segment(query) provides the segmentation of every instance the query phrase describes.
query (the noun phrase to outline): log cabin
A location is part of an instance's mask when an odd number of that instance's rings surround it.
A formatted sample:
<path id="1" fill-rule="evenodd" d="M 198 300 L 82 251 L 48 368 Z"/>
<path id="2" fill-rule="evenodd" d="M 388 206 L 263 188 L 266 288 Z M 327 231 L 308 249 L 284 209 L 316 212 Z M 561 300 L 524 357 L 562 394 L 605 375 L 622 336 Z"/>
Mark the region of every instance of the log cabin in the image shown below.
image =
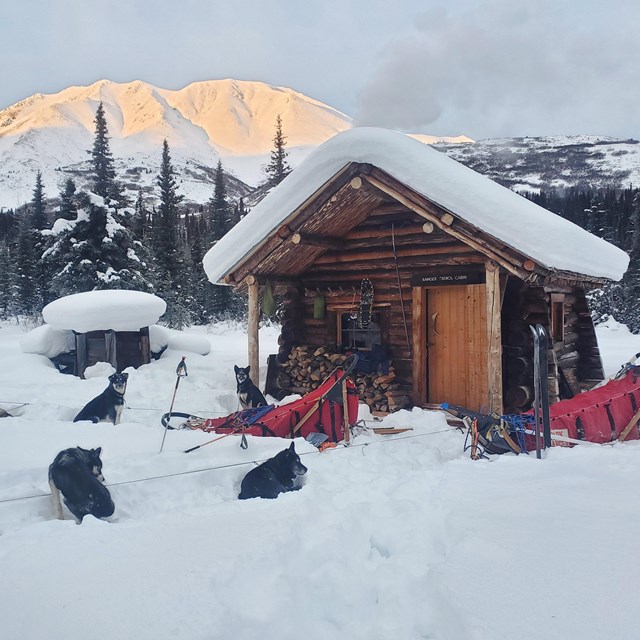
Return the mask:
<path id="1" fill-rule="evenodd" d="M 204 256 L 203 265 L 210 281 L 248 293 L 248 359 L 254 373 L 258 371 L 259 294 L 266 286 L 283 296 L 284 308 L 278 354 L 274 354 L 279 389 L 302 393 L 317 386 L 327 371 L 348 351 L 384 353 L 375 370 L 363 373 L 358 380 L 361 399 L 382 412 L 413 406 L 425 407 L 445 402 L 487 412 L 519 412 L 529 408 L 532 398 L 532 325 L 542 324 L 550 335 L 548 358 L 550 398 L 554 401 L 581 392 L 603 379 L 603 368 L 585 291 L 622 278 L 629 260 L 623 251 L 401 132 L 361 127 L 338 135 L 319 147 Z M 367 322 L 361 322 L 361 292 L 365 279 L 373 284 L 373 300 Z"/>

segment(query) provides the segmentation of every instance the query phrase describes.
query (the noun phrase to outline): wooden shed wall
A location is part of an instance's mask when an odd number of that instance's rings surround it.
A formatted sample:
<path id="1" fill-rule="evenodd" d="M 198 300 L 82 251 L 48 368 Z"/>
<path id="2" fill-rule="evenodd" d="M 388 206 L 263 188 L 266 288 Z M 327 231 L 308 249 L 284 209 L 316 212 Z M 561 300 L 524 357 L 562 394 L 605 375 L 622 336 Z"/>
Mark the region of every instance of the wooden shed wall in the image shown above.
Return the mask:
<path id="1" fill-rule="evenodd" d="M 512 412 L 529 409 L 533 395 L 533 341 L 530 325 L 540 324 L 546 329 L 550 337 L 550 347 L 548 357 L 549 395 L 551 403 L 572 396 L 591 387 L 604 378 L 600 353 L 584 290 L 576 286 L 529 286 L 515 278 L 510 278 L 506 289 L 502 317 L 505 411 Z"/>
<path id="2" fill-rule="evenodd" d="M 76 342 L 76 374 L 84 378 L 84 372 L 86 368 L 94 365 L 98 362 L 108 362 L 120 372 L 130 366 L 135 368 L 150 362 L 149 328 L 145 327 L 137 331 L 123 331 L 119 332 L 102 330 L 75 334 Z"/>

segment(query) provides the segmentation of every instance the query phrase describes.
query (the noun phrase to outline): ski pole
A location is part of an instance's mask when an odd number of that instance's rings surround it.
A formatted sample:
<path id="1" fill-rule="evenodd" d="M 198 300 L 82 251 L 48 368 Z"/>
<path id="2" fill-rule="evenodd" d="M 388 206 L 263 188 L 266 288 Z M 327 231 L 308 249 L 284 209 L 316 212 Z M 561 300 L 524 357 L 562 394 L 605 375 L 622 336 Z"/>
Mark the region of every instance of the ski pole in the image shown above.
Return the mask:
<path id="1" fill-rule="evenodd" d="M 177 377 L 169 412 L 169 420 L 171 415 L 173 408 L 176 395 L 179 384 L 181 378 L 188 376 L 187 368 L 185 360 L 187 356 L 183 356 L 181 360 L 176 369 L 176 373 Z M 169 424 L 169 421 L 166 423 L 161 445 L 160 452 L 162 452 Z"/>
<path id="2" fill-rule="evenodd" d="M 549 411 L 549 401 L 548 358 L 548 337 L 545 329 L 541 324 L 537 324 L 536 328 L 539 338 L 539 370 L 541 390 L 541 408 L 542 416 L 543 438 L 544 447 L 547 448 L 551 447 L 550 416 Z"/>
<path id="3" fill-rule="evenodd" d="M 239 430 L 235 430 L 230 432 L 219 436 L 215 438 L 205 442 L 201 444 L 190 448 L 184 451 L 184 453 L 188 453 L 196 450 L 217 441 L 239 432 Z"/>
<path id="4" fill-rule="evenodd" d="M 541 459 L 541 443 L 540 424 L 541 416 L 540 412 L 541 408 L 540 389 L 541 385 L 540 376 L 540 354 L 539 335 L 535 326 L 529 325 L 533 335 L 534 345 L 534 408 L 535 435 L 536 455 L 537 459 Z"/>

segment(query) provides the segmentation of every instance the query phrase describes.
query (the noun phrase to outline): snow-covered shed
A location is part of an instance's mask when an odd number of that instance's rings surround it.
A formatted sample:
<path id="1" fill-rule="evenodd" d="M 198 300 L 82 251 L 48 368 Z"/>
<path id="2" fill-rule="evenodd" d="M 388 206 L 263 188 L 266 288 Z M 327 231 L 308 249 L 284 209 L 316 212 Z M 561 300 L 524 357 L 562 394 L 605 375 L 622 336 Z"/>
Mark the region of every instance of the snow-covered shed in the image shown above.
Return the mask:
<path id="1" fill-rule="evenodd" d="M 549 365 L 551 398 L 556 400 L 590 387 L 604 375 L 584 290 L 621 278 L 629 264 L 625 252 L 416 140 L 388 129 L 359 128 L 337 135 L 318 148 L 205 255 L 203 264 L 210 281 L 249 291 L 249 361 L 257 371 L 258 292 L 266 284 L 285 295 L 286 306 L 277 361 L 287 369 L 299 346 L 366 350 L 376 343 L 383 345 L 393 367 L 380 386 L 364 392 L 369 405 L 383 410 L 445 402 L 492 411 L 525 409 L 530 404 L 532 371 L 530 324 L 543 324 L 550 333 Z M 362 281 L 366 277 L 374 286 L 372 320 L 366 328 L 356 326 Z M 305 367 L 313 374 L 313 349 L 306 348 Z M 305 387 L 298 368 L 290 387 Z"/>
<path id="2" fill-rule="evenodd" d="M 150 362 L 149 326 L 155 324 L 166 309 L 166 303 L 159 297 L 143 292 L 127 290 L 102 290 L 74 294 L 60 298 L 45 306 L 42 312 L 45 322 L 56 330 L 72 330 L 75 337 L 75 352 L 71 363 L 73 372 L 83 378 L 85 370 L 99 362 L 109 362 L 118 372 L 130 367 L 136 367 Z"/>

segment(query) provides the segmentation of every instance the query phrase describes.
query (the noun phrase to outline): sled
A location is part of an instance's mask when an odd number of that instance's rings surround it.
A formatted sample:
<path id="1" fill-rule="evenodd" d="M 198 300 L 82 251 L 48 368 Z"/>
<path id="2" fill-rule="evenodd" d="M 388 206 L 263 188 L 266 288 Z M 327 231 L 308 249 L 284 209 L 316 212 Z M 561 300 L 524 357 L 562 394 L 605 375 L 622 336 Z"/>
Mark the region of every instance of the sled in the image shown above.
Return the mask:
<path id="1" fill-rule="evenodd" d="M 172 417 L 187 418 L 178 429 L 195 429 L 210 433 L 230 435 L 235 433 L 254 436 L 287 438 L 302 437 L 306 438 L 310 433 L 320 433 L 326 435 L 329 442 L 348 441 L 348 430 L 356 423 L 358 414 L 358 398 L 356 384 L 347 376 L 357 361 L 357 357 L 351 355 L 343 364 L 344 369 L 340 368 L 331 373 L 319 387 L 302 398 L 281 406 L 270 405 L 239 411 L 221 418 L 205 418 L 177 412 L 166 414 L 162 417 L 162 425 L 167 427 Z"/>
<path id="2" fill-rule="evenodd" d="M 602 385 L 568 399 L 549 405 L 549 422 L 551 446 L 571 446 L 584 443 L 604 444 L 640 439 L 640 366 L 627 366 L 618 376 Z M 489 416 L 445 403 L 438 406 L 456 417 L 475 421 L 485 452 L 494 453 L 518 452 L 517 448 L 530 452 L 536 449 L 534 410 L 518 415 Z"/>
<path id="3" fill-rule="evenodd" d="M 619 440 L 640 440 L 640 422 L 632 422 L 640 407 L 640 366 L 630 366 L 623 375 L 595 388 L 577 395 L 570 399 L 560 401 L 550 406 L 549 416 L 552 441 L 555 434 L 576 440 L 603 444 Z M 529 412 L 523 416 L 533 415 Z"/>

